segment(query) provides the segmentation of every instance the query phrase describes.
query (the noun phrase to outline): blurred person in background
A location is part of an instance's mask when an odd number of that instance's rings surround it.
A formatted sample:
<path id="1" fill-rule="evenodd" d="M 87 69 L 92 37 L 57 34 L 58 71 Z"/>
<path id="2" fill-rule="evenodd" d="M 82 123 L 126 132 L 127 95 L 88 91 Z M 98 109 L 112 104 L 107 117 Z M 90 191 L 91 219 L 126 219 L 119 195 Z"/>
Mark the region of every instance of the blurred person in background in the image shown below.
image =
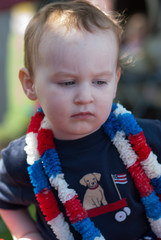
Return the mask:
<path id="1" fill-rule="evenodd" d="M 119 98 L 121 102 L 127 105 L 134 113 L 137 117 L 156 118 L 161 119 L 161 49 L 161 1 L 159 0 L 149 1 L 151 0 L 137 1 L 130 1 L 124 0 L 120 1 L 116 0 L 115 3 L 115 9 L 125 14 L 127 23 L 126 24 L 121 53 L 125 57 L 124 52 L 126 55 L 127 59 L 129 59 L 129 67 L 124 69 L 121 77 L 120 86 L 118 93 Z"/>

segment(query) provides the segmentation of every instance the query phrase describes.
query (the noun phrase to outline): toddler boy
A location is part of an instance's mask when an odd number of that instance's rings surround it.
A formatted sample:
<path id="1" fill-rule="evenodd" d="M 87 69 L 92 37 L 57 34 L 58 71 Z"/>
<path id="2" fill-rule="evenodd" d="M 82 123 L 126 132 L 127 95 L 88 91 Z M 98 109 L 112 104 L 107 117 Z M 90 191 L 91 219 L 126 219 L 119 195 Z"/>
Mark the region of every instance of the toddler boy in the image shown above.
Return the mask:
<path id="1" fill-rule="evenodd" d="M 29 23 L 25 35 L 25 67 L 20 70 L 19 77 L 26 96 L 31 100 L 38 100 L 41 106 L 31 121 L 26 136 L 12 142 L 2 153 L 2 159 L 0 163 L 0 212 L 14 239 L 29 240 L 48 240 L 55 239 L 68 240 L 77 239 L 100 240 L 104 239 L 119 240 L 156 239 L 161 237 L 161 211 L 160 202 L 158 196 L 160 189 L 156 190 L 152 184 L 158 186 L 161 173 L 159 164 L 156 160 L 156 154 L 161 162 L 160 151 L 161 125 L 159 121 L 139 120 L 140 127 L 134 119 L 131 113 L 127 111 L 120 105 L 113 104 L 121 71 L 119 63 L 119 48 L 121 39 L 122 29 L 117 21 L 85 1 L 74 1 L 49 4 L 40 10 Z M 36 223 L 34 223 L 26 208 L 32 204 L 36 205 Z M 150 147 L 147 145 L 141 127 L 142 127 Z"/>

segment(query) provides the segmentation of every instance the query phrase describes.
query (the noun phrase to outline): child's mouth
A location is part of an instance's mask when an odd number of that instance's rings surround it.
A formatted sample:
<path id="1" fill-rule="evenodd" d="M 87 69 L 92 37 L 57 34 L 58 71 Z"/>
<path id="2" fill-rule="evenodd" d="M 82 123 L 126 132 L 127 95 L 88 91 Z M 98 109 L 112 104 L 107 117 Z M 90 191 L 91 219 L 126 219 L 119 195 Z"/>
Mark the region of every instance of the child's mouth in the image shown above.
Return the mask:
<path id="1" fill-rule="evenodd" d="M 72 114 L 72 118 L 79 119 L 86 119 L 90 118 L 94 116 L 95 115 L 90 112 L 80 112 L 78 113 L 77 113 L 73 115 Z"/>

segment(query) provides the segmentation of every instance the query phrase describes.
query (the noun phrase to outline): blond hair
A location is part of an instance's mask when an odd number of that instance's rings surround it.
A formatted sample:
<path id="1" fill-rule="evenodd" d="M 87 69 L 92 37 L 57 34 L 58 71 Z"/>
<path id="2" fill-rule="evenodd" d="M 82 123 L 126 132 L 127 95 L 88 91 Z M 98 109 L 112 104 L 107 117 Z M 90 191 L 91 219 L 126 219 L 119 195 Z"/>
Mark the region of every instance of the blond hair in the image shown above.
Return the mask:
<path id="1" fill-rule="evenodd" d="M 49 4 L 44 7 L 38 12 L 34 16 L 29 23 L 26 29 L 25 36 L 24 48 L 25 54 L 24 58 L 25 66 L 29 71 L 32 76 L 34 74 L 33 67 L 38 59 L 38 49 L 40 42 L 42 36 L 47 27 L 47 23 L 51 21 L 56 24 L 66 26 L 67 30 L 73 28 L 77 29 L 81 31 L 86 30 L 84 31 L 92 32 L 97 29 L 104 30 L 109 29 L 113 31 L 120 47 L 120 43 L 122 34 L 122 28 L 117 19 L 108 14 L 105 13 L 93 5 L 86 1 L 78 0 L 79 1 L 62 2 L 58 2 Z"/>

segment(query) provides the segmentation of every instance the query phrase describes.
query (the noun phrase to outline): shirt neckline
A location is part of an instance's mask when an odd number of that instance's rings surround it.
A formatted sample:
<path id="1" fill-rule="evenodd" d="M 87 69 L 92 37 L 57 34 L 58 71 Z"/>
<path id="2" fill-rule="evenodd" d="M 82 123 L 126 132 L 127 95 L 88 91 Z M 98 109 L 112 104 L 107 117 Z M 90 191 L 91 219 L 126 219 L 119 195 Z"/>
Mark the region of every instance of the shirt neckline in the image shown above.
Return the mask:
<path id="1" fill-rule="evenodd" d="M 64 140 L 54 139 L 55 144 L 58 152 L 60 151 L 64 153 L 67 153 L 72 151 L 73 153 L 88 149 L 96 145 L 101 141 L 106 138 L 106 142 L 107 141 L 107 137 L 104 132 L 103 128 L 102 127 L 100 128 L 91 134 L 82 138 L 74 140 Z"/>

